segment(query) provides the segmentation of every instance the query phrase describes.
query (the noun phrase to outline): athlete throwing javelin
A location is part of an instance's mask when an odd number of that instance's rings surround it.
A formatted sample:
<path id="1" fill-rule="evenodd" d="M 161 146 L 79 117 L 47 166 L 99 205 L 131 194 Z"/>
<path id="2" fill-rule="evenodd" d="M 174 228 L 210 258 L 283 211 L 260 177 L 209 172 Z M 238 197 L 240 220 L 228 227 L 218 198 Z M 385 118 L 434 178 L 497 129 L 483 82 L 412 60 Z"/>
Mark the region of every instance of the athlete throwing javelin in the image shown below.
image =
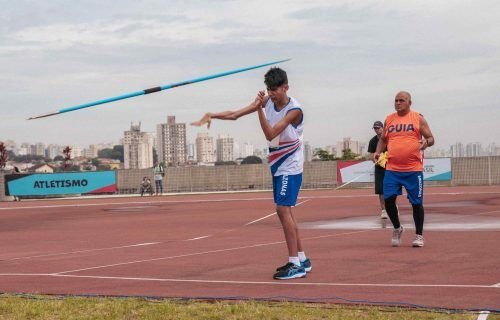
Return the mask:
<path id="1" fill-rule="evenodd" d="M 404 229 L 400 223 L 396 203 L 397 196 L 402 194 L 402 185 L 406 189 L 409 201 L 412 205 L 416 234 L 415 239 L 412 243 L 413 247 L 424 247 L 423 230 L 424 218 L 423 195 L 423 150 L 436 143 L 426 119 L 420 114 L 410 109 L 412 103 L 410 93 L 402 91 L 395 96 L 395 106 L 396 112 L 387 116 L 385 122 L 384 133 L 378 143 L 375 156 L 377 159 L 383 150 L 388 149 L 388 160 L 383 185 L 383 191 L 386 210 L 393 225 L 392 246 L 400 246 Z"/>
<path id="2" fill-rule="evenodd" d="M 283 229 L 288 251 L 288 263 L 276 269 L 273 278 L 282 280 L 305 277 L 307 272 L 312 270 L 311 262 L 305 255 L 300 238 L 297 223 L 291 208 L 295 206 L 302 181 L 303 164 L 304 160 L 303 153 L 303 112 L 298 101 L 286 94 L 289 88 L 286 72 L 279 68 L 271 68 L 265 75 L 264 83 L 267 87 L 267 97 L 264 91 L 260 91 L 253 102 L 238 111 L 227 111 L 219 113 L 207 113 L 198 121 L 190 124 L 200 126 L 205 124 L 210 125 L 212 119 L 235 120 L 240 117 L 257 111 L 261 128 L 266 138 L 270 142 L 269 153 L 269 162 L 272 176 L 274 200 L 278 216 Z"/>

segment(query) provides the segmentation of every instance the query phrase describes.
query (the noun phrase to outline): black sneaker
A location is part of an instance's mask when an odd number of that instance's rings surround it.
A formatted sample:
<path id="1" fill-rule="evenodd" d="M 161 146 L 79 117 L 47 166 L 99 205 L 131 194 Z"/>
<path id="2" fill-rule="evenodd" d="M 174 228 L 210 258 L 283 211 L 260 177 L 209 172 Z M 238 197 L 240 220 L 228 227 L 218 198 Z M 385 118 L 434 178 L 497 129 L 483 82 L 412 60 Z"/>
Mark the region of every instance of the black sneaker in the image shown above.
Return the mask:
<path id="1" fill-rule="evenodd" d="M 292 263 L 288 263 L 285 268 L 275 273 L 273 277 L 274 279 L 285 280 L 297 278 L 302 278 L 306 276 L 306 272 L 303 266 L 298 266 Z"/>
<path id="2" fill-rule="evenodd" d="M 312 269 L 312 264 L 309 258 L 306 258 L 306 260 L 300 262 L 302 267 L 304 268 L 306 272 L 310 272 Z"/>
<path id="3" fill-rule="evenodd" d="M 277 268 L 276 269 L 277 272 L 287 269 L 289 266 L 289 264 L 292 262 L 289 262 L 284 265 Z"/>

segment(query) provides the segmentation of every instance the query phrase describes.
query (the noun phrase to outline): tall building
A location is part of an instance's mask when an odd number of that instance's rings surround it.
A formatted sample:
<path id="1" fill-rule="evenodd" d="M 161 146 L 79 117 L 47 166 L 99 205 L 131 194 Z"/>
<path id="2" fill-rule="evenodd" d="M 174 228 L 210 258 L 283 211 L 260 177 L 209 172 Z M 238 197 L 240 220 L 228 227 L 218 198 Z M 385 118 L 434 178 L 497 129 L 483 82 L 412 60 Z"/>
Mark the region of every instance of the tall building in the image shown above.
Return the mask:
<path id="1" fill-rule="evenodd" d="M 18 155 L 30 155 L 31 148 L 29 143 L 23 142 L 25 143 L 22 143 L 18 151 Z"/>
<path id="2" fill-rule="evenodd" d="M 70 147 L 71 149 L 71 158 L 73 159 L 83 157 L 83 152 L 81 148 L 81 147 L 75 145 Z"/>
<path id="3" fill-rule="evenodd" d="M 313 157 L 313 151 L 312 147 L 308 141 L 307 140 L 304 144 L 304 161 L 308 162 L 312 161 Z"/>
<path id="4" fill-rule="evenodd" d="M 349 149 L 354 153 L 359 155 L 361 154 L 360 145 L 359 141 L 353 140 L 352 141 L 350 137 L 345 137 L 342 142 L 337 142 L 336 152 L 336 156 L 339 158 L 343 156 L 343 151 Z"/>
<path id="5" fill-rule="evenodd" d="M 358 152 L 359 150 L 358 154 L 360 155 L 363 155 L 368 153 L 367 150 L 367 144 L 364 142 L 359 142 L 358 147 L 359 147 Z"/>
<path id="6" fill-rule="evenodd" d="M 187 157 L 189 162 L 193 162 L 196 161 L 196 148 L 195 144 L 190 142 L 190 143 L 187 144 Z"/>
<path id="7" fill-rule="evenodd" d="M 83 153 L 84 157 L 88 159 L 92 159 L 98 157 L 98 149 L 96 145 L 92 144 L 87 148 L 85 150 L 84 148 Z"/>
<path id="8" fill-rule="evenodd" d="M 234 150 L 233 146 L 234 142 L 234 139 L 228 135 L 219 135 L 219 136 L 216 141 L 216 158 L 217 162 L 222 162 L 233 161 L 234 159 Z"/>
<path id="9" fill-rule="evenodd" d="M 245 158 L 249 156 L 253 156 L 254 154 L 254 146 L 251 144 L 247 142 L 245 142 L 240 150 L 240 156 L 241 158 Z"/>
<path id="10" fill-rule="evenodd" d="M 466 157 L 475 157 L 480 156 L 482 155 L 482 151 L 481 144 L 478 142 L 474 143 L 468 143 L 465 148 L 465 153 Z"/>
<path id="11" fill-rule="evenodd" d="M 38 156 L 42 156 L 44 157 L 46 156 L 45 149 L 45 144 L 41 142 L 40 142 L 35 145 L 35 152 L 34 154 Z"/>
<path id="12" fill-rule="evenodd" d="M 494 143 L 490 143 L 487 148 L 487 155 L 492 156 L 496 156 L 500 155 L 500 146 L 498 146 Z"/>
<path id="13" fill-rule="evenodd" d="M 157 150 L 159 161 L 164 163 L 166 165 L 172 165 L 176 166 L 185 164 L 187 161 L 186 123 L 175 123 L 175 116 L 167 116 L 167 124 L 157 124 Z"/>
<path id="14" fill-rule="evenodd" d="M 450 156 L 453 157 L 464 157 L 465 155 L 463 144 L 459 142 L 458 142 L 451 146 L 450 147 Z"/>
<path id="15" fill-rule="evenodd" d="M 62 149 L 63 149 L 61 146 L 53 144 L 49 144 L 47 148 L 47 154 L 48 158 L 53 159 L 57 156 L 63 156 Z"/>
<path id="16" fill-rule="evenodd" d="M 136 169 L 151 168 L 153 165 L 153 137 L 149 134 L 140 130 L 140 121 L 138 125 L 131 124 L 130 130 L 124 132 L 123 144 L 124 150 L 124 169 Z"/>
<path id="17" fill-rule="evenodd" d="M 199 132 L 197 136 L 195 144 L 196 144 L 196 158 L 198 163 L 215 163 L 214 148 L 214 142 L 213 137 L 210 137 L 207 132 Z"/>

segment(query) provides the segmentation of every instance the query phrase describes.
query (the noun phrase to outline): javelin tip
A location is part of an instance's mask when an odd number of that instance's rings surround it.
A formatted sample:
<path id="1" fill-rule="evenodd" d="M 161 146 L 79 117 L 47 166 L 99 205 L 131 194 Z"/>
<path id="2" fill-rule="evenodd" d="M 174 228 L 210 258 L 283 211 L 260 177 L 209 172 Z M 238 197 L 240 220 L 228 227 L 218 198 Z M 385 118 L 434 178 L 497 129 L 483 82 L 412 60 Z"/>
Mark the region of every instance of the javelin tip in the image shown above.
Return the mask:
<path id="1" fill-rule="evenodd" d="M 60 113 L 59 111 L 54 111 L 56 112 L 51 112 L 49 113 L 36 116 L 31 117 L 25 120 L 30 120 L 42 118 L 51 116 L 56 115 Z"/>

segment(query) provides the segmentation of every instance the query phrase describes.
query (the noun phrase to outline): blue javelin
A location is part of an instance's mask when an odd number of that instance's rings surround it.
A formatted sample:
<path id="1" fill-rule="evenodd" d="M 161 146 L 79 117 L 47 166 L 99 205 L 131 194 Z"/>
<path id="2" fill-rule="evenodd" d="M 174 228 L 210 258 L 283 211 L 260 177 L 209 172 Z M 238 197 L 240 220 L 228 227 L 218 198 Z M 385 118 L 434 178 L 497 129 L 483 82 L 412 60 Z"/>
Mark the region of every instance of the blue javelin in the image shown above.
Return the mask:
<path id="1" fill-rule="evenodd" d="M 228 71 L 203 77 L 193 79 L 170 84 L 138 91 L 104 99 L 65 108 L 52 112 L 28 118 L 27 120 L 42 118 L 73 111 L 98 105 L 139 96 L 174 88 L 186 85 L 204 81 L 216 78 L 227 76 L 233 74 L 247 71 L 288 61 L 291 59 L 285 59 L 281 60 L 267 63 L 249 67 Z"/>

